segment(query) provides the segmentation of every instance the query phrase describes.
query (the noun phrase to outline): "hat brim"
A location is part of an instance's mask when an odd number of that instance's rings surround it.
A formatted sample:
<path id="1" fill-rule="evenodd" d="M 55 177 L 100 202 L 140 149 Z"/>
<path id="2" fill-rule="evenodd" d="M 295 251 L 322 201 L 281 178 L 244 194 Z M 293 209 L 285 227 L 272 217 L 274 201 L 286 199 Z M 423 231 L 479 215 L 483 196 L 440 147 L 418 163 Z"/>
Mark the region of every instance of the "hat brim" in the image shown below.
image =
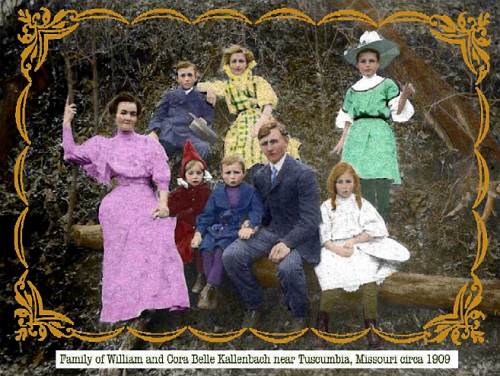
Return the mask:
<path id="1" fill-rule="evenodd" d="M 203 140 L 211 144 L 213 144 L 217 141 L 218 137 L 216 133 L 205 124 L 201 123 L 195 119 L 189 124 L 189 127 L 193 132 L 197 136 Z"/>
<path id="2" fill-rule="evenodd" d="M 386 68 L 392 61 L 395 58 L 400 54 L 399 46 L 395 43 L 391 41 L 386 39 L 380 40 L 358 46 L 345 51 L 343 57 L 347 62 L 355 66 L 357 65 L 356 56 L 364 50 L 368 49 L 372 49 L 378 51 L 380 56 L 379 65 L 380 63 L 380 69 Z"/>
<path id="3" fill-rule="evenodd" d="M 410 258 L 410 254 L 407 248 L 401 244 L 394 240 L 390 238 L 384 238 L 382 239 L 374 239 L 369 242 L 359 243 L 355 245 L 358 249 L 367 254 L 379 258 L 387 260 L 402 262 L 406 261 Z"/>

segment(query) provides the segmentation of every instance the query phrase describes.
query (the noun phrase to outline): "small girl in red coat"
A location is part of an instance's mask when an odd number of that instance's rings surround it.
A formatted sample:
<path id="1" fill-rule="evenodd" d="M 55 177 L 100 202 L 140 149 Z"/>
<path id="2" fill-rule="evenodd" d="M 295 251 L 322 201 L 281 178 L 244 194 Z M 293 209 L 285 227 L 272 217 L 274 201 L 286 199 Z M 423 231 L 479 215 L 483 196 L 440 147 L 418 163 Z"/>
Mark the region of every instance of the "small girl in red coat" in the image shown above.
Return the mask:
<path id="1" fill-rule="evenodd" d="M 193 251 L 191 245 L 191 241 L 195 232 L 196 218 L 203 210 L 211 191 L 209 187 L 204 181 L 204 176 L 207 164 L 200 156 L 189 139 L 184 146 L 182 162 L 178 181 L 180 186 L 169 195 L 168 205 L 170 212 L 170 216 L 177 216 L 177 222 L 175 230 L 175 241 L 179 252 L 184 263 L 191 263 L 194 257 L 197 271 L 197 278 L 192 290 L 194 293 L 198 293 L 204 288 L 204 276 L 203 271 L 202 258 L 198 250 Z"/>

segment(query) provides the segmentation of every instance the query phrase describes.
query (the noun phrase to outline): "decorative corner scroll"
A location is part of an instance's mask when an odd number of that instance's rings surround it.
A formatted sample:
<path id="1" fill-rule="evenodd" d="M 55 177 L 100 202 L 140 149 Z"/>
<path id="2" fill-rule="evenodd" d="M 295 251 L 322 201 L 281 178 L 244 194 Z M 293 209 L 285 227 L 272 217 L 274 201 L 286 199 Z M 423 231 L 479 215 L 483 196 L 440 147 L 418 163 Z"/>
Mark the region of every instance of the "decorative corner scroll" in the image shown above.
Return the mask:
<path id="1" fill-rule="evenodd" d="M 476 77 L 475 85 L 478 86 L 488 74 L 490 70 L 490 59 L 489 54 L 483 49 L 490 45 L 491 41 L 487 34 L 487 26 L 490 21 L 490 16 L 487 12 L 481 13 L 477 19 L 471 16 L 467 16 L 467 12 L 462 12 L 458 17 L 457 22 L 454 22 L 448 15 L 433 15 L 430 20 L 431 32 L 437 39 L 444 41 L 450 44 L 455 44 L 459 45 L 465 64 Z"/>
<path id="2" fill-rule="evenodd" d="M 487 317 L 484 313 L 476 309 L 480 303 L 482 298 L 482 285 L 478 277 L 474 275 L 473 282 L 470 286 L 467 282 L 460 290 L 457 296 L 454 304 L 453 313 L 438 316 L 426 323 L 423 327 L 427 332 L 426 343 L 441 343 L 450 335 L 452 342 L 457 345 L 461 345 L 462 341 L 471 338 L 474 343 L 484 343 L 484 332 L 479 331 L 480 323 Z"/>

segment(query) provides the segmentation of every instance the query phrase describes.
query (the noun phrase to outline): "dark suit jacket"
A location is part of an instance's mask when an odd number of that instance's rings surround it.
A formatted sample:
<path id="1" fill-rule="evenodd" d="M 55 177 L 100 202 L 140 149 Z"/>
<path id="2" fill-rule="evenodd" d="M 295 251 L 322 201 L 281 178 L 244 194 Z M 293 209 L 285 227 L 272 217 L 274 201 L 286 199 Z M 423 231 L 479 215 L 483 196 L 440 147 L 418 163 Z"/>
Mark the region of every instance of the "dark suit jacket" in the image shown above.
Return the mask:
<path id="1" fill-rule="evenodd" d="M 267 229 L 279 235 L 282 242 L 292 249 L 296 249 L 305 260 L 314 265 L 320 262 L 320 253 L 319 226 L 321 221 L 320 206 L 320 192 L 315 173 L 311 167 L 287 155 L 283 165 L 273 186 L 271 186 L 271 170 L 269 164 L 255 173 L 254 182 L 255 186 L 260 193 L 264 203 L 265 212 L 263 224 Z"/>
<path id="2" fill-rule="evenodd" d="M 178 88 L 164 94 L 157 106 L 148 126 L 148 130 L 156 130 L 159 136 L 160 142 L 167 142 L 175 145 L 182 141 L 182 143 L 188 138 L 193 138 L 198 139 L 190 129 L 189 126 L 193 119 L 190 113 L 205 119 L 210 127 L 213 120 L 214 114 L 214 109 L 206 100 L 206 96 L 198 91 L 194 88 L 187 96 L 182 88 Z"/>
<path id="3" fill-rule="evenodd" d="M 197 218 L 196 225 L 196 230 L 202 234 L 203 239 L 200 245 L 200 250 L 212 250 L 217 246 L 224 249 L 235 240 L 238 238 L 238 232 L 242 223 L 248 218 L 253 227 L 260 225 L 263 214 L 263 210 L 262 201 L 260 195 L 254 187 L 249 184 L 242 182 L 240 186 L 240 196 L 238 204 L 232 209 L 226 193 L 224 184 L 218 184 L 212 192 L 201 214 Z"/>

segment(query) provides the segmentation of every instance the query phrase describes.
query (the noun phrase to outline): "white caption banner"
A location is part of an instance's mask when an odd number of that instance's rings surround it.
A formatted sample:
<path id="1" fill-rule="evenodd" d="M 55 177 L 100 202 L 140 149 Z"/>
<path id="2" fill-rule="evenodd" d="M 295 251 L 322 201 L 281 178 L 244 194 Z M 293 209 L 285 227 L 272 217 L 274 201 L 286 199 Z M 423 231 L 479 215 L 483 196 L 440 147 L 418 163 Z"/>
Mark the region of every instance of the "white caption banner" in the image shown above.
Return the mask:
<path id="1" fill-rule="evenodd" d="M 232 351 L 220 350 L 203 351 L 199 350 L 138 351 L 60 350 L 56 350 L 56 368 L 124 368 L 205 369 L 263 369 L 267 368 L 284 369 L 371 368 L 412 368 L 416 369 L 427 368 L 458 368 L 458 351 L 402 351 L 398 350 L 382 351 L 350 351 L 282 350 L 265 351 L 247 350 L 236 350 Z"/>

